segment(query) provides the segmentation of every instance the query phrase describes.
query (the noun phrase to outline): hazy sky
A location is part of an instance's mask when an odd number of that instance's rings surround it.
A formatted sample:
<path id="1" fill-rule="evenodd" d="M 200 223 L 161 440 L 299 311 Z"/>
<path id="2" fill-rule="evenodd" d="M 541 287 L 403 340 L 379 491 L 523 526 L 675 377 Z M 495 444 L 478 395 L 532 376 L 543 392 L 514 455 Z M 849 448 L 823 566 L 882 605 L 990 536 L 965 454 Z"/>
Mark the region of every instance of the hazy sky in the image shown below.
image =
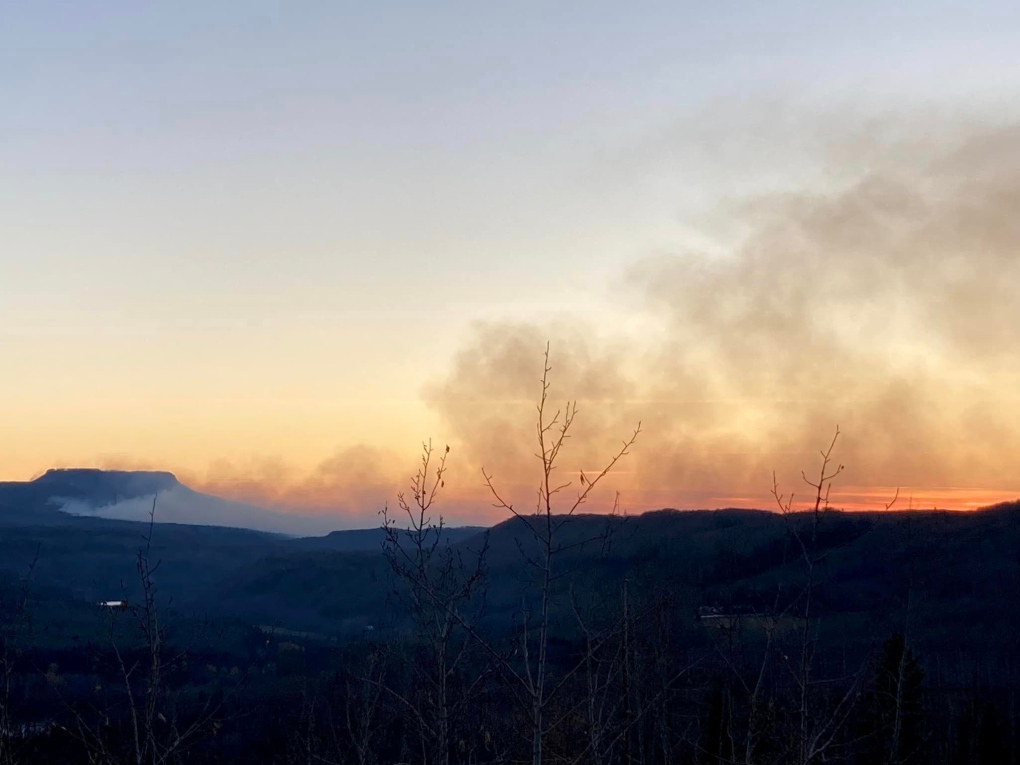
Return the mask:
<path id="1" fill-rule="evenodd" d="M 606 365 L 598 374 L 629 379 L 591 396 L 605 408 L 645 417 L 626 402 L 658 400 L 645 455 L 633 470 L 649 482 L 628 488 L 629 508 L 759 502 L 776 468 L 807 461 L 840 419 L 860 469 L 845 480 L 860 493 L 899 484 L 958 504 L 1020 493 L 1014 471 L 986 458 L 983 442 L 1020 457 L 1009 383 L 1019 380 L 1014 362 L 960 335 L 975 304 L 1009 298 L 1000 277 L 1015 272 L 1020 233 L 963 208 L 984 197 L 956 197 L 959 188 L 978 185 L 992 208 L 1020 199 L 1014 105 L 1020 92 L 1020 6 L 1012 2 L 534 3 L 0 2 L 0 478 L 24 479 L 55 465 L 157 466 L 232 495 L 295 507 L 340 509 L 368 517 L 412 465 L 422 437 L 455 443 L 451 490 L 472 508 L 482 459 L 498 474 L 502 456 L 481 433 L 487 402 L 527 396 L 498 382 L 512 376 L 495 350 L 487 376 L 477 360 L 511 336 L 539 356 L 544 338 L 576 344 Z M 696 310 L 690 257 L 700 265 L 725 262 L 702 286 L 728 296 L 785 273 L 773 297 L 791 284 L 818 285 L 846 317 L 860 317 L 884 294 L 878 319 L 837 335 L 849 367 L 838 375 L 810 373 L 799 354 L 765 381 L 756 354 L 730 347 L 731 338 L 754 336 L 716 299 Z M 923 360 L 927 410 L 898 429 L 928 440 L 925 452 L 893 437 L 875 453 L 851 439 L 885 421 L 892 358 Z M 874 209 L 896 208 L 896 234 L 848 245 L 839 230 L 810 216 L 860 215 L 858 189 L 875 177 L 895 188 Z M 792 398 L 813 419 L 792 429 L 806 444 L 769 440 L 787 416 L 744 405 L 766 386 L 769 401 Z M 893 269 L 906 280 L 893 285 L 886 272 L 800 268 L 835 257 L 896 263 L 905 246 L 931 257 Z M 755 453 L 732 474 L 648 466 L 704 454 Z M 832 350 L 832 334 L 807 338 L 750 318 L 764 345 Z M 1009 312 L 982 313 L 968 330 L 1016 351 Z M 904 293 L 921 308 L 953 303 L 944 327 L 892 310 Z M 588 383 L 564 369 L 562 396 L 587 395 Z M 816 407 L 837 388 L 854 391 L 852 406 Z M 762 295 L 747 294 L 737 311 L 763 308 Z M 806 309 L 795 316 L 815 328 L 821 315 Z M 513 484 L 521 471 L 509 456 L 504 470 Z M 694 368 L 707 372 L 662 394 Z M 806 221 L 793 243 L 786 220 Z M 978 435 L 966 443 L 953 440 L 961 428 Z M 723 418 L 703 413 L 729 401 Z M 884 337 L 880 359 L 868 343 Z M 970 258 L 970 246 L 996 256 Z"/>

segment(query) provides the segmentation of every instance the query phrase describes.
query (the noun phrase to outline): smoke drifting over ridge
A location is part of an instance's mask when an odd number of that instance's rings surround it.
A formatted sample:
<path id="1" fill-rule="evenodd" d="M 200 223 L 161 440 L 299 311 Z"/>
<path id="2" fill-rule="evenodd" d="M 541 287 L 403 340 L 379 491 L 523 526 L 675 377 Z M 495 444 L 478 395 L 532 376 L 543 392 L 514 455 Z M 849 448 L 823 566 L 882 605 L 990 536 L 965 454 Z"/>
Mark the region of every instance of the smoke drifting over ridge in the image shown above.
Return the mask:
<path id="1" fill-rule="evenodd" d="M 333 518 L 337 527 L 350 525 L 373 526 L 379 523 L 378 513 L 403 485 L 404 470 L 397 470 L 400 461 L 389 451 L 368 445 L 360 444 L 343 449 L 320 463 L 311 471 L 299 471 L 279 458 L 260 458 L 241 463 L 222 460 L 212 463 L 205 476 L 185 475 L 186 482 L 199 490 L 238 501 L 284 510 L 294 516 Z"/>
<path id="2" fill-rule="evenodd" d="M 268 509 L 195 492 L 184 486 L 175 486 L 156 495 L 151 494 L 98 505 L 84 500 L 67 500 L 59 503 L 59 509 L 63 512 L 73 515 L 142 522 L 149 522 L 151 512 L 158 523 L 190 524 L 246 528 L 263 531 L 296 535 L 325 535 L 337 527 L 328 517 L 279 513 Z"/>
<path id="3" fill-rule="evenodd" d="M 475 459 L 520 488 L 534 483 L 534 410 L 545 340 L 552 342 L 553 400 L 580 399 L 581 411 L 567 471 L 596 468 L 640 419 L 645 432 L 614 484 L 631 491 L 641 504 L 764 504 L 774 468 L 785 485 L 801 492 L 800 469 L 815 470 L 818 448 L 827 444 L 837 422 L 843 431 L 837 456 L 847 467 L 843 483 L 850 487 L 914 487 L 938 493 L 959 486 L 984 499 L 978 488 L 1017 494 L 1020 429 L 1020 127 L 958 129 L 948 145 L 925 136 L 889 150 L 857 139 L 832 152 L 842 182 L 728 202 L 716 218 L 722 227 L 743 232 L 743 239 L 724 256 L 694 252 L 644 259 L 629 268 L 624 278 L 627 299 L 653 329 L 638 338 L 610 337 L 602 328 L 578 323 L 543 326 L 514 323 L 477 325 L 446 378 L 426 390 L 426 398 Z"/>

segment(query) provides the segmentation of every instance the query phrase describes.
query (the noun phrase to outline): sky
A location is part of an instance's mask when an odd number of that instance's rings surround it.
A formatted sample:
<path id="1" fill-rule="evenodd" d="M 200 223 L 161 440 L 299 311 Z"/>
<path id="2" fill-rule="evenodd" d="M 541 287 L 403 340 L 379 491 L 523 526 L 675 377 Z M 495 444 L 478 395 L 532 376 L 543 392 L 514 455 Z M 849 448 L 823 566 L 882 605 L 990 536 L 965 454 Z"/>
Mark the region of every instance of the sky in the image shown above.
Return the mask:
<path id="1" fill-rule="evenodd" d="M 338 526 L 363 525 L 408 482 L 423 440 L 452 445 L 445 511 L 458 522 L 498 521 L 481 481 L 482 465 L 524 504 L 534 483 L 533 415 L 545 343 L 551 343 L 553 399 L 579 398 L 577 430 L 563 473 L 600 466 L 640 420 L 642 436 L 592 506 L 608 506 L 619 489 L 623 508 L 764 506 L 775 479 L 797 493 L 839 425 L 838 456 L 847 465 L 834 494 L 843 505 L 881 509 L 899 487 L 902 505 L 966 508 L 1020 495 L 1019 353 L 1020 231 L 1011 214 L 1020 198 L 1019 6 L 1008 2 L 540 3 L 0 2 L 0 479 L 27 480 L 56 465 L 170 469 L 195 488 L 294 512 L 335 515 Z"/>

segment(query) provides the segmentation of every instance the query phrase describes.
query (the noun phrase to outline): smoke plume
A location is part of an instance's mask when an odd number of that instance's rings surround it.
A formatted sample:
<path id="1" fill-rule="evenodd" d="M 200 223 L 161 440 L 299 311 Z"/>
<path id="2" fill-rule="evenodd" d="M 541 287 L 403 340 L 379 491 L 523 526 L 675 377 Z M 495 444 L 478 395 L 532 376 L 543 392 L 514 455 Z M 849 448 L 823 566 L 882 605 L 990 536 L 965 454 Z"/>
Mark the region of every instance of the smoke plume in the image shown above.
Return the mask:
<path id="1" fill-rule="evenodd" d="M 1019 490 L 1020 431 L 1020 127 L 962 129 L 881 142 L 855 137 L 828 153 L 833 169 L 810 187 L 722 201 L 712 217 L 721 231 L 743 233 L 724 254 L 685 251 L 641 259 L 621 279 L 627 303 L 651 328 L 641 337 L 615 337 L 596 325 L 498 323 L 476 324 L 446 377 L 428 388 L 425 397 L 476 461 L 519 490 L 535 482 L 534 411 L 545 343 L 552 343 L 553 401 L 579 399 L 578 425 L 563 472 L 598 467 L 640 419 L 645 432 L 614 483 L 641 497 L 640 504 L 764 504 L 774 471 L 787 488 L 805 489 L 799 471 L 815 472 L 818 455 L 840 425 L 837 459 L 848 466 L 842 480 L 878 508 L 882 494 L 861 487 L 898 487 L 934 496 L 965 488 L 972 496 Z"/>
<path id="2" fill-rule="evenodd" d="M 395 494 L 403 476 L 396 473 L 394 468 L 401 463 L 386 450 L 362 444 L 342 449 L 310 471 L 300 471 L 279 458 L 260 458 L 242 462 L 219 460 L 210 466 L 205 476 L 186 476 L 186 482 L 201 491 L 239 501 L 288 511 L 293 514 L 331 517 L 345 525 L 374 526 L 380 522 L 378 513 Z"/>

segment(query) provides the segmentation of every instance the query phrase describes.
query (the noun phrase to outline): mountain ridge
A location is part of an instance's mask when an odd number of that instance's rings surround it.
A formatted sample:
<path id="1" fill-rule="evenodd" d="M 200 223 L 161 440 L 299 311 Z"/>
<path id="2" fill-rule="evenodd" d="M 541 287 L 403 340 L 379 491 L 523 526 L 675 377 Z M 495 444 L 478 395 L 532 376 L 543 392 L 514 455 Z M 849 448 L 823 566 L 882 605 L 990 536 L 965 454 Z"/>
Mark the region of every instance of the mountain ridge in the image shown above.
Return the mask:
<path id="1" fill-rule="evenodd" d="M 324 535 L 337 529 L 339 519 L 333 516 L 286 513 L 275 509 L 245 503 L 197 491 L 182 483 L 173 473 L 166 471 L 135 471 L 94 468 L 53 468 L 32 480 L 0 482 L 0 525 L 59 524 L 64 516 L 81 516 L 131 521 L 148 521 L 156 501 L 154 522 L 238 528 L 300 537 Z"/>

